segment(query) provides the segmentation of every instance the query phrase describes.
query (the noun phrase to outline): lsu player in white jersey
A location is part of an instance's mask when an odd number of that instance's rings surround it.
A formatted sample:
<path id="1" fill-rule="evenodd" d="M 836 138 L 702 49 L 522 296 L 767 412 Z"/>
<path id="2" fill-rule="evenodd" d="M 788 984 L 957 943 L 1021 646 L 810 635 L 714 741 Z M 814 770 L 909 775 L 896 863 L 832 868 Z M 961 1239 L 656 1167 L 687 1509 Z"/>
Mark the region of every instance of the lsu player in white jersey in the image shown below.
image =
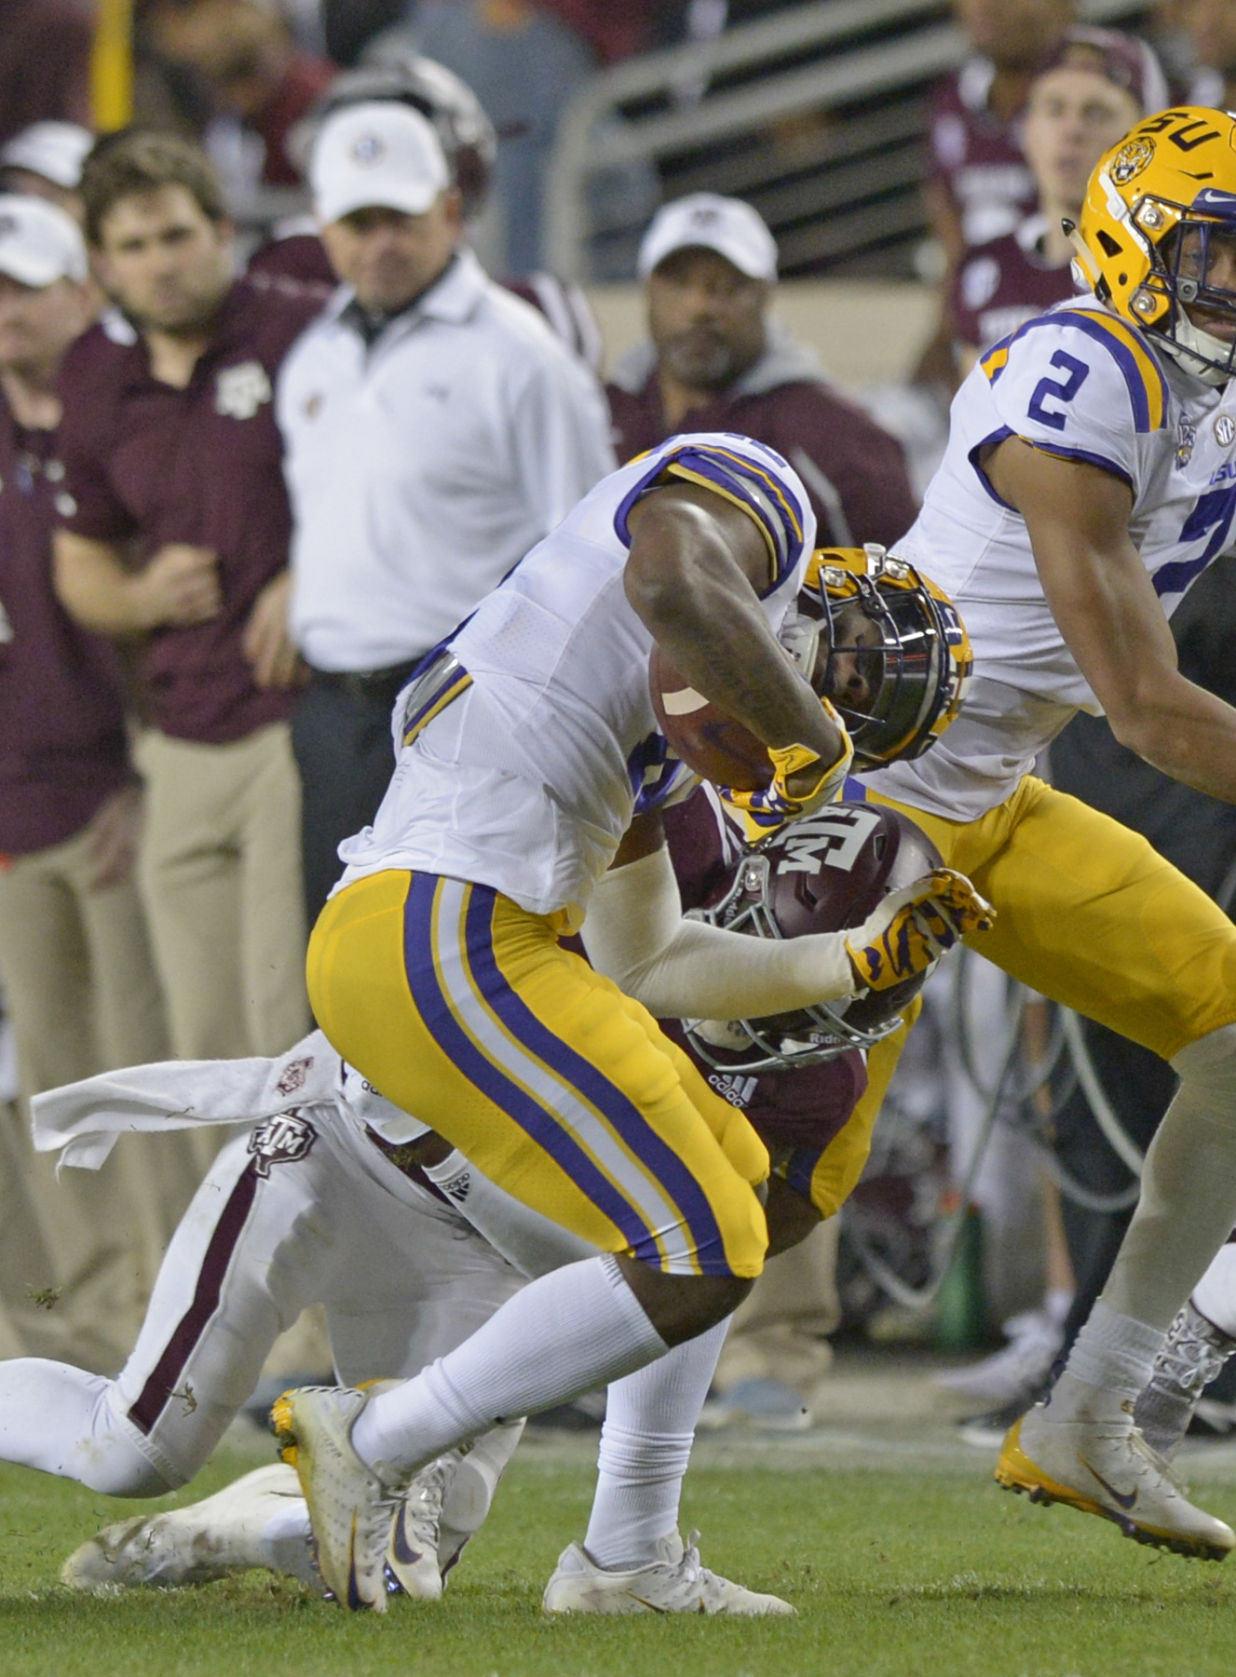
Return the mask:
<path id="1" fill-rule="evenodd" d="M 685 776 L 657 731 L 647 685 L 654 640 L 689 684 L 749 728 L 769 747 L 776 773 L 767 791 L 732 795 L 754 822 L 793 820 L 838 795 L 853 749 L 835 711 L 796 670 L 774 636 L 796 596 L 813 543 L 813 518 L 800 480 L 774 450 L 731 434 L 676 437 L 606 478 L 516 569 L 413 680 L 396 709 L 397 769 L 373 825 L 341 848 L 347 869 L 311 938 L 308 982 L 318 1022 L 344 1059 L 514 1196 L 601 1251 L 532 1282 L 457 1349 L 391 1392 L 297 1389 L 275 1404 L 275 1428 L 296 1458 L 326 1583 L 347 1607 L 384 1607 L 383 1570 L 399 1488 L 424 1463 L 503 1418 L 527 1414 L 638 1370 L 677 1345 L 716 1357 L 708 1332 L 729 1315 L 761 1270 L 769 1235 L 759 1194 L 769 1159 L 751 1126 L 660 1032 L 651 1013 L 729 1019 L 899 981 L 991 915 L 964 878 L 940 871 L 889 897 L 859 932 L 769 944 L 683 919 L 656 808 Z M 588 945 L 587 904 L 605 870 L 628 879 L 619 956 L 625 990 L 563 948 L 560 935 L 581 926 Z"/>
<path id="2" fill-rule="evenodd" d="M 1109 1517 L 1136 1539 L 1215 1559 L 1233 1547 L 1233 1531 L 1191 1505 L 1132 1425 L 1131 1412 L 1177 1310 L 1236 1221 L 1236 930 L 1223 912 L 1131 832 L 1035 779 L 1033 761 L 1078 707 L 1106 713 L 1116 737 L 1162 771 L 1218 798 L 1236 802 L 1236 711 L 1182 677 L 1166 620 L 1192 581 L 1234 541 L 1236 473 L 1236 118 L 1192 107 L 1147 118 L 1097 164 L 1074 239 L 1088 292 L 1032 321 L 985 354 L 955 397 L 947 453 L 900 552 L 947 588 L 965 620 L 974 649 L 975 677 L 958 721 L 931 755 L 872 775 L 868 795 L 902 807 L 997 906 L 1001 918 L 982 951 L 1022 982 L 1160 1053 L 1180 1075 L 1180 1088 L 1147 1159 L 1140 1203 L 1107 1285 L 1050 1396 L 1007 1435 L 996 1473 L 1001 1484 Z"/>

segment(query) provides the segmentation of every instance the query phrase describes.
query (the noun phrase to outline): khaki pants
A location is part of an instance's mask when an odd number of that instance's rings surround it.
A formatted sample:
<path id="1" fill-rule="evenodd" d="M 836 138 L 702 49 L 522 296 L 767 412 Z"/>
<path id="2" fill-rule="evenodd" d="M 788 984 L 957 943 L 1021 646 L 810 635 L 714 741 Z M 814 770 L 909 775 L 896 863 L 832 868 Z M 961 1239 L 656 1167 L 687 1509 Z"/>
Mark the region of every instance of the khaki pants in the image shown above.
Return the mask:
<path id="1" fill-rule="evenodd" d="M 113 1067 L 165 1058 L 168 1052 L 162 1010 L 138 895 L 132 881 L 92 892 L 90 838 L 84 831 L 61 844 L 16 859 L 0 876 L 0 980 L 15 1039 L 21 1094 L 17 1107 L 0 1106 L 0 1348 L 7 1354 L 49 1354 L 108 1373 L 125 1361 L 167 1240 L 196 1186 L 201 1166 L 186 1138 L 123 1138 L 102 1173 L 69 1171 L 57 1182 L 53 1158 L 35 1154 L 29 1138 L 28 1099 L 33 1093 Z"/>
<path id="2" fill-rule="evenodd" d="M 275 1056 L 289 1047 L 310 1027 L 303 969 L 306 937 L 301 885 L 299 784 L 286 724 L 275 724 L 233 743 L 217 745 L 174 739 L 151 730 L 140 739 L 136 757 L 147 783 L 147 819 L 138 875 L 167 1008 L 173 1054 L 181 1059 Z"/>
<path id="3" fill-rule="evenodd" d="M 809 1409 L 830 1367 L 833 1353 L 825 1335 L 838 1327 L 841 1313 L 834 1280 L 840 1217 L 834 1217 L 819 1223 L 801 1243 L 767 1261 L 762 1275 L 735 1314 L 718 1363 L 714 1386 L 723 1394 L 744 1379 L 772 1378 L 794 1388 Z"/>

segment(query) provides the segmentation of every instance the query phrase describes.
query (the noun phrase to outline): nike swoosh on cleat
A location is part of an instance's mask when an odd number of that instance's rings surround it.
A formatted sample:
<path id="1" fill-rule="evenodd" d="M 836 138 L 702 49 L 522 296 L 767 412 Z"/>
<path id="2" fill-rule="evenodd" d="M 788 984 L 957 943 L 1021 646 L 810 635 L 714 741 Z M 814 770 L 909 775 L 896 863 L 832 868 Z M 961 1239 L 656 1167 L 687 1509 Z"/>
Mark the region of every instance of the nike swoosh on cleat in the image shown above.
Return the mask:
<path id="1" fill-rule="evenodd" d="M 1123 1493 L 1116 1489 L 1083 1458 L 1079 1458 L 1088 1471 L 1121 1508 L 1128 1512 L 1132 1511 L 1138 1501 L 1138 1491 L 1135 1487 L 1131 1492 Z"/>
<path id="2" fill-rule="evenodd" d="M 392 1537 L 392 1553 L 398 1562 L 408 1565 L 414 1565 L 422 1559 L 423 1552 L 410 1546 L 407 1542 L 405 1528 L 405 1508 L 401 1504 Z"/>

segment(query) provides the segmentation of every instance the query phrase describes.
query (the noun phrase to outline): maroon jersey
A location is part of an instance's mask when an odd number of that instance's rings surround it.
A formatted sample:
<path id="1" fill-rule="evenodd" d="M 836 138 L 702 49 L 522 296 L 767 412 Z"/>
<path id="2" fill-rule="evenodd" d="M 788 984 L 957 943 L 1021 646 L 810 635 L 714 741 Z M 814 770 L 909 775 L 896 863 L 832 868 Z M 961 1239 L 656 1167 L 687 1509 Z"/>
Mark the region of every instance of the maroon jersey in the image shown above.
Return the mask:
<path id="1" fill-rule="evenodd" d="M 91 540 L 134 544 L 139 561 L 171 542 L 212 548 L 218 556 L 224 608 L 206 624 L 157 628 L 146 638 L 139 667 L 151 720 L 168 735 L 209 743 L 229 743 L 289 714 L 296 699 L 289 691 L 257 689 L 240 642 L 257 594 L 287 565 L 291 517 L 281 469 L 281 441 L 270 404 L 274 379 L 287 349 L 320 308 L 320 298 L 285 286 L 259 286 L 243 279 L 231 287 L 211 340 L 183 391 L 154 378 L 142 339 L 111 319 L 87 333 L 69 351 L 60 377 L 66 410 L 60 432 L 60 454 L 66 471 L 60 519 L 66 529 Z"/>
<path id="2" fill-rule="evenodd" d="M 1046 225 L 1041 215 L 1028 218 L 1014 233 L 978 246 L 967 254 L 955 276 L 948 301 L 957 343 L 975 346 L 980 353 L 1056 303 L 1075 294 L 1070 265 L 1049 268 L 1042 255 L 1041 241 Z"/>
<path id="3" fill-rule="evenodd" d="M 1017 118 L 1004 123 L 989 110 L 988 99 L 995 68 L 984 58 L 974 56 L 936 86 L 929 121 L 932 176 L 958 209 L 966 247 L 983 243 L 1009 232 L 1036 207 L 1037 189 L 1020 147 Z"/>
<path id="4" fill-rule="evenodd" d="M 110 644 L 78 628 L 61 609 L 52 588 L 50 547 L 61 474 L 53 432 L 20 428 L 0 393 L 0 858 L 42 849 L 70 838 L 129 777 L 121 684 L 115 654 Z"/>
<path id="5" fill-rule="evenodd" d="M 900 444 L 860 408 L 840 395 L 821 379 L 810 355 L 791 340 L 775 334 L 763 355 L 728 391 L 684 415 L 678 427 L 681 432 L 728 431 L 755 438 L 781 453 L 801 477 L 817 516 L 819 545 L 851 546 L 870 541 L 892 546 L 909 528 L 918 513 Z M 657 445 L 671 433 L 664 419 L 652 345 L 644 345 L 620 359 L 607 390 L 618 456 L 623 461 Z"/>
<path id="6" fill-rule="evenodd" d="M 865 1058 L 858 1050 L 847 1050 L 835 1059 L 796 1069 L 761 1073 L 722 1072 L 700 1061 L 677 1021 L 661 1021 L 666 1033 L 690 1054 L 713 1088 L 745 1114 L 767 1145 L 807 1150 L 801 1174 L 809 1177 L 810 1164 L 846 1123 L 867 1086 Z M 730 869 L 741 848 L 706 790 L 700 789 L 684 802 L 664 810 L 666 832 L 684 909 L 700 906 L 712 899 L 728 885 Z M 805 1191 L 805 1184 L 791 1174 L 792 1185 Z"/>

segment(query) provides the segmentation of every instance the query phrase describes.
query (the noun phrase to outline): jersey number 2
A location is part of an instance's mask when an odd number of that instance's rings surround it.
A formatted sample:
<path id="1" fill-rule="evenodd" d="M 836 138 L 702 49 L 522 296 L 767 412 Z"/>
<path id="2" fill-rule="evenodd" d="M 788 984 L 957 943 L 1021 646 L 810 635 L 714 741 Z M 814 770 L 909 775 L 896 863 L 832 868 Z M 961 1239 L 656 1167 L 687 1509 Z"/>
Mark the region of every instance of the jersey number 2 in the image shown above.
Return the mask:
<path id="1" fill-rule="evenodd" d="M 1073 400 L 1089 374 L 1090 368 L 1061 349 L 1051 355 L 1051 364 L 1066 374 L 1064 379 L 1042 378 L 1035 388 L 1028 407 L 1029 416 L 1052 429 L 1061 430 L 1065 429 L 1066 418 L 1064 414 L 1048 410 L 1043 404 L 1048 400 L 1067 404 Z"/>

